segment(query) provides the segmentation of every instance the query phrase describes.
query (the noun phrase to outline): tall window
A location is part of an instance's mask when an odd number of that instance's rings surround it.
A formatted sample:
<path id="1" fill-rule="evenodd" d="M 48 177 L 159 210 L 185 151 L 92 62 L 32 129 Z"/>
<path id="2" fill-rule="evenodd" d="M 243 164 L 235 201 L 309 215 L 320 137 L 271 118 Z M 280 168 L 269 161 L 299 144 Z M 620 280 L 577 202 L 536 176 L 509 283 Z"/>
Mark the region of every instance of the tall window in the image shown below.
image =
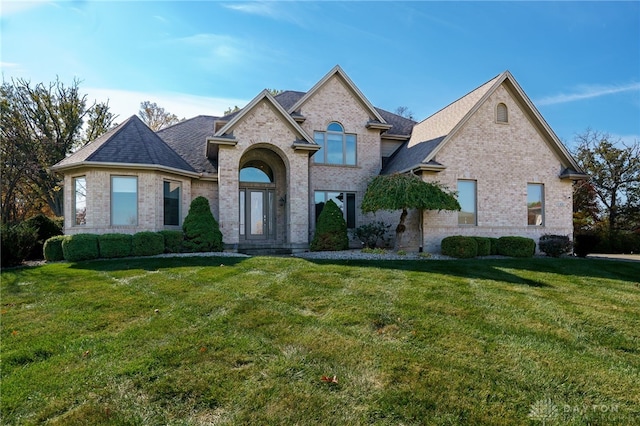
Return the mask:
<path id="1" fill-rule="evenodd" d="M 86 177 L 84 176 L 74 178 L 74 210 L 73 214 L 74 218 L 74 225 L 86 225 Z"/>
<path id="2" fill-rule="evenodd" d="M 356 134 L 344 134 L 344 128 L 339 123 L 331 122 L 325 132 L 318 131 L 314 132 L 314 140 L 321 148 L 313 157 L 315 163 L 346 165 L 356 165 Z"/>
<path id="3" fill-rule="evenodd" d="M 130 226 L 137 225 L 138 221 L 137 177 L 112 176 L 111 181 L 111 225 L 128 225 Z"/>
<path id="4" fill-rule="evenodd" d="M 458 195 L 458 201 L 462 209 L 458 213 L 458 221 L 459 225 L 477 225 L 477 188 L 476 181 L 470 180 L 459 180 L 457 185 Z"/>
<path id="5" fill-rule="evenodd" d="M 527 184 L 527 215 L 528 225 L 533 226 L 544 226 L 544 184 Z"/>
<path id="6" fill-rule="evenodd" d="M 164 225 L 173 226 L 180 226 L 180 202 L 181 198 L 180 195 L 181 187 L 180 183 L 176 182 L 164 181 L 163 185 L 164 209 Z"/>
<path id="7" fill-rule="evenodd" d="M 341 192 L 317 191 L 315 193 L 315 221 L 317 222 L 319 216 L 326 202 L 333 200 L 342 211 L 347 225 L 347 229 L 354 229 L 356 226 L 356 218 L 355 193 Z"/>

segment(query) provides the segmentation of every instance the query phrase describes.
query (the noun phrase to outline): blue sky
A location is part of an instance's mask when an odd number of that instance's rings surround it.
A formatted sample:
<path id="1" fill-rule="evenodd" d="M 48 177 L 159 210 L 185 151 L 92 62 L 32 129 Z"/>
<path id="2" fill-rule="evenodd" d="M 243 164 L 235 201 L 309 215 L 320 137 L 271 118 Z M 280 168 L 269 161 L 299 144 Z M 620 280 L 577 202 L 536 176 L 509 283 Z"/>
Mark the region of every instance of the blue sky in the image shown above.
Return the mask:
<path id="1" fill-rule="evenodd" d="M 138 112 L 140 101 L 152 100 L 182 118 L 200 114 L 219 115 L 229 106 L 244 105 L 265 88 L 306 91 L 338 63 L 373 104 L 391 111 L 405 105 L 420 121 L 508 68 L 560 138 L 571 147 L 575 135 L 590 127 L 629 141 L 640 140 L 640 2 L 359 2 L 346 2 L 130 1 L 2 1 L 0 10 L 2 79 L 27 78 L 33 83 L 54 81 L 57 75 L 66 85 L 79 78 L 81 91 L 97 101 L 108 101 L 120 121 Z"/>

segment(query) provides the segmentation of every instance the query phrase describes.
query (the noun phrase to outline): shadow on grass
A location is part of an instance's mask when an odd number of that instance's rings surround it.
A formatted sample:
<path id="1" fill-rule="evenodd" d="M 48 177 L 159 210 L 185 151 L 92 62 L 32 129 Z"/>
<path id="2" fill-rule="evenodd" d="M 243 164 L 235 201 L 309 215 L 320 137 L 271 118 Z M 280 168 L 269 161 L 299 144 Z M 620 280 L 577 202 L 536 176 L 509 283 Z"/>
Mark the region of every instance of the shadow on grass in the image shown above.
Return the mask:
<path id="1" fill-rule="evenodd" d="M 188 257 L 167 257 L 157 258 L 153 257 L 139 258 L 102 259 L 75 263 L 69 268 L 107 272 L 127 270 L 137 270 L 154 271 L 160 269 L 178 267 L 194 267 L 221 266 L 219 265 L 232 266 L 238 264 L 250 258 L 244 257 L 218 256 L 196 256 Z"/>
<path id="2" fill-rule="evenodd" d="M 625 281 L 636 284 L 640 282 L 640 263 L 604 260 L 564 258 L 535 258 L 519 259 L 512 258 L 506 259 L 422 260 L 346 260 L 306 259 L 315 264 L 330 264 L 363 267 L 371 267 L 433 273 L 469 278 L 493 280 L 535 287 L 553 287 L 553 283 L 545 280 L 527 278 L 533 273 L 544 273 L 588 278 L 611 279 Z M 515 273 L 521 270 L 521 274 Z"/>

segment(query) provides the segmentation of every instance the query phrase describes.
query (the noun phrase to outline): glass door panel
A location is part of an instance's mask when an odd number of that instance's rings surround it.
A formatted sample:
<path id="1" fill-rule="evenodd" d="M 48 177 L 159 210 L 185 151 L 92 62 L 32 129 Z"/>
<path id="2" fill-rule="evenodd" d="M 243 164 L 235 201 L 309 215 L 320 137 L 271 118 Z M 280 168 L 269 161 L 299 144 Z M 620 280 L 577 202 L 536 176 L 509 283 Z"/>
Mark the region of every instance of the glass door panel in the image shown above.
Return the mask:
<path id="1" fill-rule="evenodd" d="M 266 192 L 262 191 L 250 191 L 250 215 L 249 219 L 250 235 L 253 236 L 265 236 L 265 227 L 266 219 L 264 197 Z"/>

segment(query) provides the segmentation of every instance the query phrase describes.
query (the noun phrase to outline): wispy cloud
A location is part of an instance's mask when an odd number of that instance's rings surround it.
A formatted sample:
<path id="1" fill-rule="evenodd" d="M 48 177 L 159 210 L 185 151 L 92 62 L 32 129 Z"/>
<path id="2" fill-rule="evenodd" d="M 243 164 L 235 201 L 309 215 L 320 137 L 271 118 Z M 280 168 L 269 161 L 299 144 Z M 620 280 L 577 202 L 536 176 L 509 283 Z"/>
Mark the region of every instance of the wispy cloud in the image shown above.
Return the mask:
<path id="1" fill-rule="evenodd" d="M 227 9 L 248 14 L 256 15 L 280 21 L 287 21 L 299 25 L 303 25 L 303 20 L 300 14 L 300 3 L 290 2 L 262 1 L 255 2 L 243 2 L 225 3 L 221 5 Z"/>
<path id="2" fill-rule="evenodd" d="M 579 86 L 575 92 L 567 94 L 563 93 L 556 95 L 545 97 L 534 102 L 539 105 L 549 105 L 565 103 L 615 94 L 626 92 L 640 91 L 640 82 L 635 82 L 624 85 L 610 85 L 606 86 L 602 85 L 593 85 Z"/>
<path id="3" fill-rule="evenodd" d="M 198 96 L 189 94 L 172 92 L 152 92 L 133 91 L 114 89 L 89 87 L 82 90 L 87 93 L 88 102 L 104 102 L 108 100 L 111 112 L 118 115 L 117 122 L 121 122 L 132 115 L 137 114 L 141 102 L 146 101 L 154 102 L 169 112 L 176 115 L 180 118 L 189 118 L 199 115 L 206 115 L 221 116 L 224 110 L 235 105 L 243 106 L 249 101 L 242 99 Z"/>
<path id="4" fill-rule="evenodd" d="M 0 15 L 2 17 L 23 12 L 47 4 L 51 5 L 55 5 L 52 1 L 48 0 L 17 1 L 5 1 L 3 0 L 0 9 Z"/>

